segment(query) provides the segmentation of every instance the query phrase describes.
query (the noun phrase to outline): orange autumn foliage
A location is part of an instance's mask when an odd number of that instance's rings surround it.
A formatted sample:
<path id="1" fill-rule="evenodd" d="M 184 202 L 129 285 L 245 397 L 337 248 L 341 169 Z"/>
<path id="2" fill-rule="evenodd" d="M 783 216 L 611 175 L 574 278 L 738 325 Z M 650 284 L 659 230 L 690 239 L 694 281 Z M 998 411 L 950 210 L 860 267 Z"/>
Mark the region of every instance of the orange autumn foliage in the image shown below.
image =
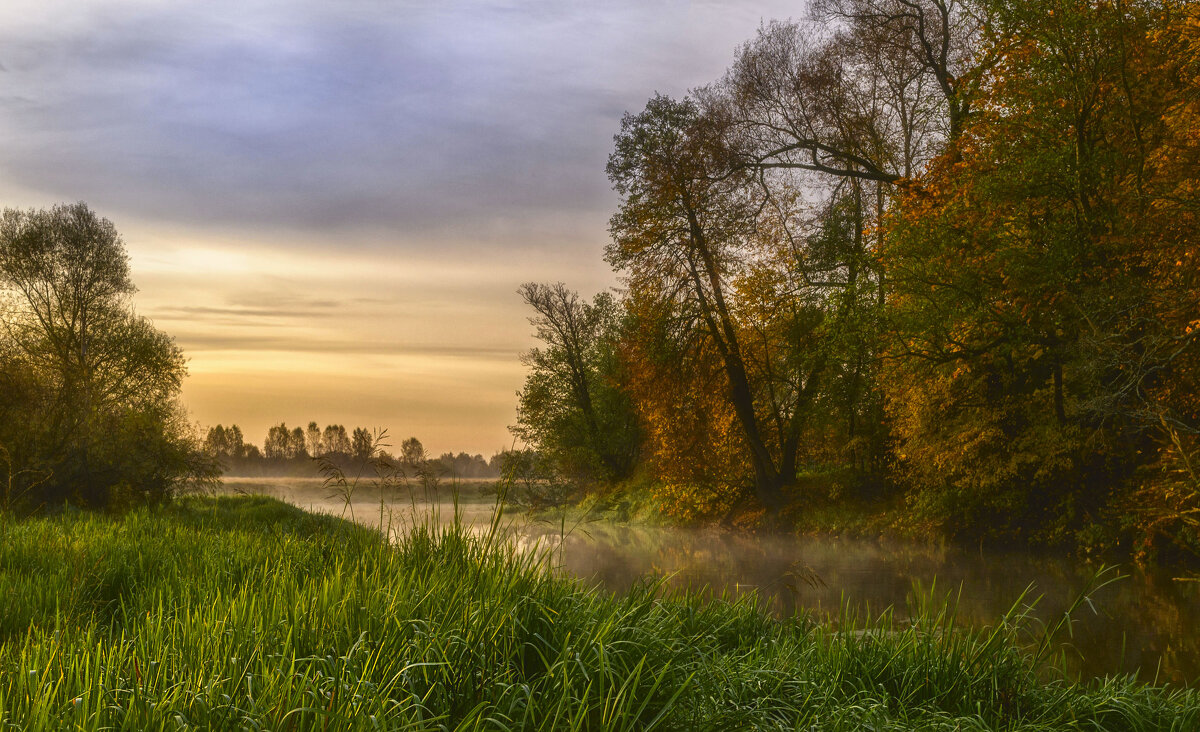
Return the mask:
<path id="1" fill-rule="evenodd" d="M 1126 6 L 1111 3 L 1046 0 L 1032 3 L 998 3 L 990 44 L 998 62 L 987 71 L 977 113 L 961 139 L 900 197 L 889 224 L 889 244 L 884 253 L 894 286 L 888 303 L 898 332 L 885 378 L 902 461 L 914 482 L 914 509 L 952 529 L 1012 534 L 1038 527 L 1043 538 L 1066 541 L 1081 525 L 1121 505 L 1135 469 L 1159 482 L 1175 469 L 1158 456 L 1174 454 L 1185 462 L 1197 430 L 1194 378 L 1200 354 L 1187 328 L 1197 316 L 1196 206 L 1195 23 L 1196 3 Z M 1186 543 L 1189 529 L 1177 522 L 1172 531 Z"/>

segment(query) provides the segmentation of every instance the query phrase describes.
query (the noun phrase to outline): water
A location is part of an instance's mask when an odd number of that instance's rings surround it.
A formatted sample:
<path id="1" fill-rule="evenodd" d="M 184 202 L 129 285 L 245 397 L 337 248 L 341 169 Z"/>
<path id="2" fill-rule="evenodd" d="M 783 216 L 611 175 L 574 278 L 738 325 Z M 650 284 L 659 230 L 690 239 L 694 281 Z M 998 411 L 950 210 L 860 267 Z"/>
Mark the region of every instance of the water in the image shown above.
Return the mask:
<path id="1" fill-rule="evenodd" d="M 668 586 L 716 594 L 756 592 L 782 617 L 804 609 L 822 616 L 836 616 L 844 605 L 872 617 L 890 606 L 901 620 L 918 593 L 956 594 L 960 623 L 980 626 L 996 622 L 1031 585 L 1029 600 L 1038 599 L 1034 614 L 1045 623 L 1058 619 L 1085 586 L 1097 567 L 1067 558 L 1016 552 L 976 551 L 955 547 L 856 539 L 749 535 L 715 529 L 686 529 L 617 525 L 599 522 L 574 525 L 531 522 L 519 515 L 507 514 L 502 521 L 522 547 L 545 550 L 560 570 L 618 593 L 647 578 L 663 578 Z M 1092 595 L 1094 609 L 1085 606 L 1078 611 L 1064 646 L 1070 668 L 1084 678 L 1133 673 L 1143 680 L 1184 685 L 1200 684 L 1200 582 L 1180 582 L 1167 570 L 1120 567 L 1126 577 Z M 329 498 L 316 479 L 226 479 L 227 488 L 275 495 L 305 508 L 349 516 L 369 525 L 380 524 L 380 497 L 363 488 L 348 505 L 340 498 Z M 398 530 L 435 512 L 444 520 L 452 518 L 451 487 L 441 487 L 441 504 L 387 496 L 382 510 L 383 522 Z M 493 514 L 493 501 L 476 483 L 458 487 L 460 516 L 464 522 L 486 532 Z"/>

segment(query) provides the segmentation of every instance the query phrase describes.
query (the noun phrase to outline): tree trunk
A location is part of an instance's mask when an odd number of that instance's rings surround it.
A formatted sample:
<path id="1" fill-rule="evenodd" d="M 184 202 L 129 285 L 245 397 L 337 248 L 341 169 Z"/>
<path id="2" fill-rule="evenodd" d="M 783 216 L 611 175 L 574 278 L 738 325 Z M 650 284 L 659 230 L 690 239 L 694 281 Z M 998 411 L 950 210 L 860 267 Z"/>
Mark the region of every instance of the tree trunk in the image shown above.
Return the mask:
<path id="1" fill-rule="evenodd" d="M 751 462 L 754 468 L 756 495 L 770 513 L 775 514 L 783 507 L 782 481 L 773 459 L 762 438 L 754 408 L 753 394 L 742 357 L 735 327 L 725 303 L 717 265 L 708 249 L 705 236 L 693 212 L 688 212 L 692 241 L 703 264 L 704 275 L 712 292 L 712 304 L 707 301 L 701 281 L 701 275 L 692 261 L 692 275 L 697 288 L 696 294 L 706 322 L 721 355 L 730 390 L 730 399 L 750 450 Z"/>

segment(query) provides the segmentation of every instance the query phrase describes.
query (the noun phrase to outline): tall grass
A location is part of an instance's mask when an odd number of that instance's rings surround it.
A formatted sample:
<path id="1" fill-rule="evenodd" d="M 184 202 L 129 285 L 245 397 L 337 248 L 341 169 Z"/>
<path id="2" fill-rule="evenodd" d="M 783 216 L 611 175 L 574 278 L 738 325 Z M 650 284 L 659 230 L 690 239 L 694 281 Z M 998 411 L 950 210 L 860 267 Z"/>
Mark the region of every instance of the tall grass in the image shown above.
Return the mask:
<path id="1" fill-rule="evenodd" d="M 953 604 L 933 603 L 914 625 L 846 617 L 837 632 L 804 620 L 773 621 L 750 599 L 708 602 L 651 582 L 618 599 L 550 575 L 536 556 L 518 553 L 502 540 L 474 537 L 459 526 L 417 525 L 395 545 L 370 530 L 261 497 L 188 498 L 168 507 L 113 517 L 71 514 L 4 524 L 0 545 L 0 721 L 7 727 L 38 729 L 523 729 L 612 730 L 797 729 L 1085 729 L 1089 730 L 1200 729 L 1200 694 L 1115 679 L 1079 686 L 1048 673 L 1015 644 L 1018 622 L 1004 622 L 987 632 L 952 629 Z"/>

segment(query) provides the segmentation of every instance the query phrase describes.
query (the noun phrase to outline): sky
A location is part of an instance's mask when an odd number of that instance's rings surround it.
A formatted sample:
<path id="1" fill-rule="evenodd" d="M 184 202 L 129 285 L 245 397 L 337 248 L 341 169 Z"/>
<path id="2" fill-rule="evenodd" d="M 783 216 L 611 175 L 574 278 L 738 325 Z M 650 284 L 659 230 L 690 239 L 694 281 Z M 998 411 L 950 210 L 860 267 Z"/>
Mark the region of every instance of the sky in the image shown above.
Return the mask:
<path id="1" fill-rule="evenodd" d="M 588 296 L 619 282 L 603 260 L 608 220 L 617 205 L 604 169 L 622 114 L 639 111 L 655 92 L 677 95 L 718 78 L 764 21 L 802 15 L 803 0 L 388 1 L 376 0 L 5 0 L 0 5 L 0 207 L 40 208 L 81 200 L 117 225 L 130 253 L 137 311 L 175 338 L 190 361 L 182 399 L 199 427 L 236 423 L 258 445 L 272 423 L 387 427 L 394 443 L 415 434 L 434 455 L 446 451 L 490 454 L 511 445 L 517 393 L 525 378 L 518 354 L 536 344 L 517 290 L 523 281 L 564 282 Z"/>

